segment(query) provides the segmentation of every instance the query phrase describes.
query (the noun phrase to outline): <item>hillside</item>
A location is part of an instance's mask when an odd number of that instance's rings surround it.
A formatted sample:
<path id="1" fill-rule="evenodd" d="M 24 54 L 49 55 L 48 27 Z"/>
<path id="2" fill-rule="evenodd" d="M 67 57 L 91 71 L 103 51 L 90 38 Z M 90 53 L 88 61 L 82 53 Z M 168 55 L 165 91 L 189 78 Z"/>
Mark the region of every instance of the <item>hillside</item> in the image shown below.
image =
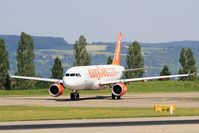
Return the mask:
<path id="1" fill-rule="evenodd" d="M 72 45 L 66 42 L 63 38 L 59 37 L 48 37 L 32 36 L 34 41 L 35 47 L 35 56 L 36 56 L 35 60 L 36 68 L 38 75 L 43 76 L 50 76 L 50 70 L 53 63 L 53 60 L 56 55 L 56 52 L 54 51 L 58 50 L 57 52 L 59 53 L 59 50 L 69 49 L 71 50 L 73 47 Z M 6 47 L 9 52 L 9 58 L 11 71 L 12 73 L 16 72 L 16 53 L 19 37 L 20 36 L 14 35 L 0 35 L 0 38 L 2 38 L 4 39 L 6 43 Z"/>
<path id="2" fill-rule="evenodd" d="M 152 67 L 159 67 L 148 71 L 145 75 L 149 76 L 150 75 L 158 75 L 164 64 L 167 64 L 171 70 L 173 74 L 177 74 L 180 67 L 179 61 L 179 56 L 181 48 L 192 48 L 194 55 L 196 59 L 198 68 L 199 68 L 199 41 L 177 41 L 179 42 L 156 43 L 141 43 L 141 45 L 145 59 L 145 66 Z M 34 41 L 35 45 L 35 61 L 37 73 L 38 75 L 46 77 L 50 77 L 51 73 L 51 70 L 55 57 L 58 56 L 61 58 L 65 70 L 73 65 L 73 45 L 66 42 L 63 38 L 59 37 L 47 37 L 33 36 Z M 94 42 L 88 45 L 87 48 L 91 56 L 92 64 L 106 64 L 106 61 L 109 55 L 113 56 L 115 48 L 115 42 Z M 19 36 L 13 35 L 0 35 L 0 38 L 4 39 L 6 43 L 6 47 L 9 52 L 9 59 L 12 73 L 16 72 L 16 52 Z M 122 59 L 122 65 L 126 66 L 125 60 L 128 46 L 132 42 L 123 42 Z"/>
<path id="3" fill-rule="evenodd" d="M 179 70 L 180 66 L 179 60 L 180 54 L 180 50 L 183 48 L 191 48 L 193 52 L 197 63 L 197 67 L 199 68 L 199 41 L 178 41 L 174 42 L 158 43 L 141 43 L 141 46 L 143 51 L 145 62 L 145 66 L 151 67 L 151 66 L 155 67 L 159 67 L 157 69 L 151 70 L 146 73 L 146 75 L 158 75 L 164 64 L 168 65 L 173 74 L 177 74 Z M 113 52 L 114 52 L 115 43 L 108 43 L 107 46 L 106 51 Z M 129 45 L 133 42 L 124 42 L 123 45 L 124 45 L 122 53 L 126 54 L 128 51 L 128 45 Z M 123 65 L 127 65 L 125 64 L 125 60 L 126 59 L 122 60 Z M 124 57 L 125 59 L 125 54 Z"/>

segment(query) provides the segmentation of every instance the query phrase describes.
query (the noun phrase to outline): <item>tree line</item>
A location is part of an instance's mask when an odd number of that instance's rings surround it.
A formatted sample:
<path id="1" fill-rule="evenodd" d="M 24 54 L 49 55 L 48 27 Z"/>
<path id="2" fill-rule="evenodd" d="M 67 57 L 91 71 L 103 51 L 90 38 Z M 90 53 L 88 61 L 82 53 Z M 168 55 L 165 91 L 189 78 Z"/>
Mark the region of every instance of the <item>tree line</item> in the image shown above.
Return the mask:
<path id="1" fill-rule="evenodd" d="M 27 34 L 24 32 L 22 32 L 19 39 L 18 43 L 16 61 L 17 59 L 17 71 L 14 75 L 33 77 L 38 76 L 36 74 L 34 62 L 35 55 L 34 52 L 34 41 L 31 36 Z M 45 82 L 34 81 L 28 80 L 17 79 L 12 82 L 11 81 L 9 75 L 9 68 L 8 53 L 5 46 L 5 41 L 2 39 L 0 39 L 0 89 L 8 90 L 13 89 L 26 89 L 38 87 L 44 87 L 49 86 L 49 83 Z M 86 39 L 84 36 L 80 36 L 79 40 L 76 41 L 74 45 L 74 53 L 75 57 L 74 66 L 81 66 L 90 65 L 91 59 L 86 49 L 86 45 L 87 45 Z M 58 79 L 62 79 L 63 77 L 64 71 L 63 66 L 59 57 L 56 57 L 52 68 L 51 71 L 52 74 L 51 78 Z"/>
<path id="2" fill-rule="evenodd" d="M 22 31 L 20 38 L 18 42 L 17 55 L 17 70 L 16 75 L 26 76 L 30 76 L 32 77 L 37 76 L 36 74 L 34 62 L 35 55 L 34 52 L 34 41 L 31 36 Z M 5 47 L 5 41 L 2 39 L 0 39 L 0 89 L 10 90 L 11 88 L 18 89 L 26 89 L 30 88 L 47 86 L 50 84 L 43 82 L 39 82 L 28 80 L 22 80 L 18 79 L 13 82 L 12 83 L 9 77 L 9 68 L 8 53 Z M 128 53 L 126 57 L 127 69 L 144 68 L 144 56 L 140 46 L 139 42 L 135 41 L 128 48 Z M 73 65 L 76 66 L 85 66 L 91 64 L 91 60 L 90 56 L 87 51 L 86 46 L 87 44 L 85 36 L 81 35 L 74 45 L 74 55 L 75 59 Z M 193 73 L 197 73 L 196 61 L 193 54 L 192 49 L 188 48 L 181 49 L 179 61 L 181 65 L 179 72 L 179 74 Z M 60 57 L 56 57 L 53 66 L 51 70 L 52 75 L 51 78 L 62 79 L 64 72 Z M 144 69 L 140 69 L 142 70 L 130 71 L 125 72 L 125 78 L 134 78 L 143 77 Z M 164 65 L 162 70 L 160 73 L 161 76 L 170 75 L 171 73 L 168 66 Z M 197 76 L 192 76 L 188 77 L 184 77 L 180 80 L 195 80 Z M 112 64 L 112 58 L 110 55 L 107 60 L 107 64 Z M 167 78 L 163 80 L 168 80 Z"/>

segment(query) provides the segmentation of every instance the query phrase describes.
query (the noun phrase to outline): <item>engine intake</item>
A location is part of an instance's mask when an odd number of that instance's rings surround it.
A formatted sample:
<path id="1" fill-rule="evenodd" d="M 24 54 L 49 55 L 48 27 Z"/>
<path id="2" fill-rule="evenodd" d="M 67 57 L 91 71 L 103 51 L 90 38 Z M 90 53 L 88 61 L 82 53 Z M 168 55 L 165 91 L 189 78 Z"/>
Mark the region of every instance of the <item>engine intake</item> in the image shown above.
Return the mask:
<path id="1" fill-rule="evenodd" d="M 52 84 L 49 88 L 48 90 L 50 95 L 54 97 L 58 97 L 58 96 L 62 95 L 63 91 L 64 93 L 64 88 L 62 84 L 58 83 L 54 83 L 56 84 Z"/>
<path id="2" fill-rule="evenodd" d="M 119 83 L 115 84 L 112 88 L 112 93 L 116 96 L 120 96 L 124 95 L 127 91 L 127 89 L 126 85 L 121 83 Z"/>

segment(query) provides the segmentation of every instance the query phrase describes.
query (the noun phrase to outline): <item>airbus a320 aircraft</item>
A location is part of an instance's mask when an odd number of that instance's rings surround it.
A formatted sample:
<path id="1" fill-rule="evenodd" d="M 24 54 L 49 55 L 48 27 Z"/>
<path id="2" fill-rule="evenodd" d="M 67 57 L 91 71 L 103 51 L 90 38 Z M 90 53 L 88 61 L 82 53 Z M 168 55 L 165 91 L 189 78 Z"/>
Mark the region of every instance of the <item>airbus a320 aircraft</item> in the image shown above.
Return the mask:
<path id="1" fill-rule="evenodd" d="M 32 80 L 43 81 L 52 82 L 53 84 L 49 87 L 48 91 L 51 96 L 56 97 L 60 96 L 64 92 L 64 88 L 68 88 L 72 90 L 72 92 L 70 96 L 71 100 L 78 100 L 80 96 L 79 95 L 78 91 L 80 90 L 84 90 L 89 89 L 87 90 L 101 89 L 109 87 L 112 88 L 112 99 L 116 99 L 114 98 L 120 99 L 122 95 L 123 95 L 127 92 L 127 88 L 126 84 L 130 82 L 158 79 L 169 78 L 183 77 L 191 75 L 191 74 L 172 75 L 166 76 L 144 77 L 140 78 L 122 79 L 123 76 L 125 71 L 126 71 L 124 67 L 120 65 L 121 44 L 122 37 L 122 33 L 121 32 L 118 34 L 118 38 L 117 42 L 114 56 L 113 61 L 111 65 L 100 65 L 82 66 L 78 66 L 72 67 L 66 71 L 65 75 L 64 75 L 63 79 L 53 79 L 45 78 L 33 77 L 19 76 L 11 75 L 11 78 L 26 79 Z"/>

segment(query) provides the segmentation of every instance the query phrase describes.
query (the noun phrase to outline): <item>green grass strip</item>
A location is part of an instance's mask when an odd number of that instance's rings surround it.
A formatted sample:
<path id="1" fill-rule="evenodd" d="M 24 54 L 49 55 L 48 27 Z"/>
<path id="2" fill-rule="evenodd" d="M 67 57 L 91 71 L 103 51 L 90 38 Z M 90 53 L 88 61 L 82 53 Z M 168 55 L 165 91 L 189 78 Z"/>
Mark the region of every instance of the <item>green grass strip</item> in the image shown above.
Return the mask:
<path id="1" fill-rule="evenodd" d="M 10 121 L 24 121 L 45 120 L 60 120 L 81 119 L 89 119 L 110 118 L 125 118 L 144 117 L 157 117 L 170 116 L 169 112 L 156 112 L 151 108 L 97 108 L 91 107 L 93 108 L 77 107 L 53 107 L 33 106 L 0 106 L 0 120 L 1 122 Z M 199 114 L 199 108 L 185 108 L 187 109 L 181 108 L 176 108 L 178 109 L 174 112 L 173 116 L 198 116 Z"/>

